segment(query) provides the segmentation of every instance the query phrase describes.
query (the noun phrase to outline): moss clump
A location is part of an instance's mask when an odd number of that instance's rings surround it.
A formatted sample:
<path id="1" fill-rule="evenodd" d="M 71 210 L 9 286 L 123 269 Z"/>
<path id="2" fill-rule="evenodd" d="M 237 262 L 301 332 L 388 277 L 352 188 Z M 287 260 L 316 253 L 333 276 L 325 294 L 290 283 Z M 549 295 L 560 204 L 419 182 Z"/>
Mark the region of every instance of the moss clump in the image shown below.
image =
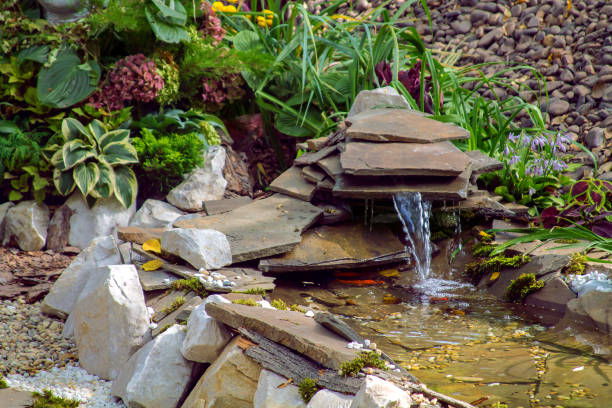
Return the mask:
<path id="1" fill-rule="evenodd" d="M 0 389 L 3 389 L 8 388 L 8 385 L 6 381 L 3 377 L 4 376 L 0 375 Z"/>
<path id="2" fill-rule="evenodd" d="M 32 394 L 34 402 L 31 408 L 75 408 L 80 405 L 79 401 L 67 399 L 55 396 L 50 390 L 44 390 L 42 394 L 37 392 L 33 392 Z"/>
<path id="3" fill-rule="evenodd" d="M 236 293 L 250 294 L 255 295 L 259 295 L 263 296 L 266 294 L 266 290 L 262 288 L 254 288 L 243 291 L 237 292 Z"/>
<path id="4" fill-rule="evenodd" d="M 318 390 L 316 382 L 318 380 L 306 377 L 298 385 L 298 390 L 299 394 L 305 403 L 308 403 Z"/>
<path id="5" fill-rule="evenodd" d="M 288 310 L 289 307 L 287 305 L 282 299 L 275 299 L 270 302 L 271 306 L 279 310 Z"/>
<path id="6" fill-rule="evenodd" d="M 231 301 L 233 302 L 231 303 L 244 305 L 251 306 L 261 306 L 253 299 L 236 299 Z"/>
<path id="7" fill-rule="evenodd" d="M 530 261 L 530 257 L 526 255 L 517 255 L 512 257 L 508 257 L 501 255 L 491 258 L 486 258 L 467 264 L 465 269 L 466 273 L 473 283 L 477 284 L 486 273 L 493 272 L 498 272 L 502 269 L 507 268 L 518 268 L 524 265 Z"/>
<path id="8" fill-rule="evenodd" d="M 173 324 L 171 323 L 169 324 L 168 324 L 161 328 L 158 334 L 161 334 L 170 328 Z"/>
<path id="9" fill-rule="evenodd" d="M 510 284 L 506 290 L 505 295 L 506 300 L 518 303 L 523 301 L 527 295 L 539 290 L 544 287 L 544 282 L 540 280 L 536 280 L 536 276 L 532 273 L 527 274 L 521 274 L 516 280 L 512 280 Z"/>
<path id="10" fill-rule="evenodd" d="M 472 252 L 473 256 L 477 257 L 481 257 L 485 258 L 490 256 L 490 254 L 496 247 L 496 245 L 488 244 L 489 243 L 477 242 L 472 248 Z"/>
<path id="11" fill-rule="evenodd" d="M 578 253 L 573 253 L 570 261 L 564 270 L 565 274 L 573 274 L 580 275 L 584 274 L 586 267 L 587 258 L 584 254 Z"/>
<path id="12" fill-rule="evenodd" d="M 178 296 L 171 304 L 163 309 L 162 308 L 162 313 L 169 314 L 173 312 L 182 306 L 186 302 L 186 298 L 182 296 Z"/>
<path id="13" fill-rule="evenodd" d="M 189 279 L 182 279 L 172 282 L 171 287 L 176 290 L 187 292 L 192 291 L 198 295 L 203 298 L 207 296 L 208 294 L 205 289 L 203 285 L 198 278 L 194 277 Z"/>
<path id="14" fill-rule="evenodd" d="M 305 312 L 303 308 L 296 304 L 291 304 L 293 305 L 289 306 L 289 310 L 303 313 Z"/>
<path id="15" fill-rule="evenodd" d="M 383 370 L 387 369 L 385 361 L 381 358 L 379 354 L 374 351 L 362 351 L 357 358 L 352 360 L 341 363 L 340 368 L 340 375 L 349 376 L 355 376 L 365 367 L 369 367 L 378 368 Z"/>

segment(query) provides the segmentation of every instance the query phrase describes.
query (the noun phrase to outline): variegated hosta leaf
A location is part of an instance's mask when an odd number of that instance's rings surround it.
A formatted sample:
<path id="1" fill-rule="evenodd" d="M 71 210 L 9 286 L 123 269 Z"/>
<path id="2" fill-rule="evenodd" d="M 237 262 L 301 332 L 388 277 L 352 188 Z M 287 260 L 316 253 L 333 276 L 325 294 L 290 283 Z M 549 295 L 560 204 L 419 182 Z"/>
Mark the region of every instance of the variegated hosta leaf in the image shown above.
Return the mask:
<path id="1" fill-rule="evenodd" d="M 62 151 L 63 161 L 66 169 L 70 169 L 76 165 L 83 162 L 89 158 L 96 156 L 96 152 L 86 145 L 80 140 L 71 140 L 64 145 Z"/>
<path id="2" fill-rule="evenodd" d="M 72 174 L 73 173 L 69 171 L 63 172 L 57 169 L 54 169 L 53 177 L 53 181 L 55 186 L 57 190 L 60 194 L 65 196 L 71 193 L 75 189 L 76 185 L 73 178 Z"/>
<path id="3" fill-rule="evenodd" d="M 98 165 L 100 172 L 99 178 L 94 188 L 89 194 L 95 198 L 106 198 L 111 196 L 113 192 L 114 178 L 114 172 L 112 168 L 108 165 L 104 163 L 100 162 Z"/>
<path id="4" fill-rule="evenodd" d="M 100 121 L 98 119 L 94 119 L 87 127 L 87 128 L 89 132 L 94 138 L 98 146 L 103 135 L 107 133 L 107 129 L 105 125 Z"/>
<path id="5" fill-rule="evenodd" d="M 126 129 L 118 129 L 105 133 L 99 140 L 99 148 L 103 153 L 107 146 L 113 143 L 129 143 L 130 130 Z"/>
<path id="6" fill-rule="evenodd" d="M 100 176 L 100 171 L 97 164 L 91 162 L 89 163 L 81 163 L 75 166 L 73 170 L 73 177 L 77 186 L 83 195 L 84 196 L 89 195 L 96 185 Z"/>
<path id="7" fill-rule="evenodd" d="M 67 141 L 78 139 L 82 139 L 87 141 L 93 145 L 93 141 L 87 129 L 77 120 L 73 118 L 67 118 L 62 121 L 62 133 Z"/>
<path id="8" fill-rule="evenodd" d="M 114 191 L 115 196 L 118 200 L 125 208 L 129 208 L 133 203 L 137 194 L 137 181 L 134 173 L 128 166 L 119 166 L 113 168 L 115 176 Z"/>
<path id="9" fill-rule="evenodd" d="M 111 143 L 106 146 L 103 151 L 99 158 L 101 160 L 112 166 L 112 165 L 116 165 L 134 163 L 138 163 L 138 158 L 136 150 L 131 144 L 126 142 L 127 143 Z"/>
<path id="10" fill-rule="evenodd" d="M 55 152 L 51 158 L 51 164 L 57 169 L 61 171 L 65 170 L 65 165 L 63 159 L 63 149 L 60 149 Z"/>

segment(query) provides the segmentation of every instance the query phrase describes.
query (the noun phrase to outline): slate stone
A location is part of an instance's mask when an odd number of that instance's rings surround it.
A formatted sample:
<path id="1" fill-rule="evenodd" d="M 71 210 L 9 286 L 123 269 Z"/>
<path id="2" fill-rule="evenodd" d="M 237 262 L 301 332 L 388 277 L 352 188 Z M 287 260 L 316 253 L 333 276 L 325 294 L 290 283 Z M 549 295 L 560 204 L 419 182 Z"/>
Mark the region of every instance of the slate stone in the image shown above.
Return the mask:
<path id="1" fill-rule="evenodd" d="M 275 192 L 282 193 L 299 199 L 305 201 L 310 201 L 312 198 L 316 190 L 316 185 L 306 180 L 302 175 L 301 169 L 296 166 L 291 167 L 270 183 L 270 189 Z"/>
<path id="2" fill-rule="evenodd" d="M 237 328 L 243 327 L 261 334 L 267 338 L 294 350 L 310 358 L 328 368 L 339 369 L 341 363 L 355 358 L 356 350 L 346 348 L 347 342 L 339 336 L 327 330 L 313 319 L 304 315 L 303 313 L 286 310 L 267 309 L 237 304 L 210 303 L 206 305 L 206 312 L 214 318 L 232 327 Z"/>
<path id="3" fill-rule="evenodd" d="M 456 176 L 464 171 L 470 162 L 470 158 L 449 142 L 430 143 L 426 144 L 406 143 L 374 143 L 352 142 L 346 144 L 346 150 L 340 154 L 340 162 L 345 174 L 371 176 L 386 176 L 390 175 L 405 176 Z"/>
<path id="4" fill-rule="evenodd" d="M 314 166 L 307 166 L 302 168 L 302 176 L 308 181 L 315 184 L 319 182 L 324 180 L 327 176 L 325 172 L 318 168 Z"/>
<path id="5" fill-rule="evenodd" d="M 180 297 L 185 298 L 185 303 L 196 296 L 194 292 L 191 291 L 186 293 L 182 291 L 174 290 L 167 294 L 166 294 L 160 298 L 155 299 L 152 303 L 147 303 L 147 306 L 152 308 L 154 311 L 151 317 L 151 320 L 156 323 L 159 322 L 168 315 L 169 315 L 168 311 L 170 306 Z"/>
<path id="6" fill-rule="evenodd" d="M 409 177 L 389 176 L 383 177 L 338 175 L 333 191 L 334 196 L 345 198 L 375 199 L 390 198 L 396 193 L 407 192 L 420 192 L 424 200 L 462 200 L 466 198 L 468 193 L 468 186 L 472 168 L 469 167 L 457 177 Z"/>
<path id="7" fill-rule="evenodd" d="M 0 389 L 0 408 L 22 408 L 31 407 L 33 403 L 32 393 L 30 392 L 16 390 L 9 388 L 4 389 Z"/>
<path id="8" fill-rule="evenodd" d="M 183 310 L 187 308 L 192 310 L 204 301 L 200 296 L 193 296 L 185 301 L 185 303 L 177 309 L 172 312 L 159 321 L 157 326 L 151 332 L 152 337 L 155 337 L 161 333 L 169 326 L 179 323 L 178 317 L 183 314 Z"/>
<path id="9" fill-rule="evenodd" d="M 464 153 L 469 156 L 472 161 L 472 174 L 479 174 L 491 172 L 503 168 L 503 163 L 495 159 L 490 157 L 479 150 L 475 150 Z"/>
<path id="10" fill-rule="evenodd" d="M 364 90 L 359 92 L 353 103 L 347 116 L 349 118 L 357 115 L 362 112 L 369 110 L 390 107 L 402 107 L 409 108 L 410 106 L 406 99 L 401 95 L 393 87 L 388 86 L 371 90 Z"/>
<path id="11" fill-rule="evenodd" d="M 173 281 L 180 279 L 176 275 L 166 272 L 162 270 L 148 271 L 144 271 L 142 267 L 138 267 L 138 274 L 141 285 L 144 291 L 150 291 L 170 288 Z"/>
<path id="12" fill-rule="evenodd" d="M 203 208 L 207 215 L 213 215 L 225 213 L 233 210 L 248 204 L 252 202 L 251 198 L 247 196 L 238 197 L 229 199 L 203 201 Z"/>
<path id="13" fill-rule="evenodd" d="M 326 157 L 326 158 L 319 160 L 316 164 L 324 171 L 335 181 L 337 176 L 343 173 L 343 170 L 340 163 L 340 154 L 335 154 Z"/>
<path id="14" fill-rule="evenodd" d="M 301 241 L 301 233 L 316 222 L 322 215 L 322 210 L 304 201 L 280 194 L 276 194 L 267 198 L 253 202 L 228 213 L 175 222 L 175 228 L 191 228 L 214 229 L 224 233 L 229 240 L 234 263 L 275 255 L 289 251 Z"/>
<path id="15" fill-rule="evenodd" d="M 311 165 L 328 156 L 336 151 L 337 147 L 335 144 L 331 146 L 327 146 L 316 152 L 312 152 L 306 153 L 302 155 L 294 160 L 294 165 L 302 166 Z"/>
<path id="16" fill-rule="evenodd" d="M 317 191 L 330 192 L 332 192 L 334 187 L 334 182 L 328 177 L 325 178 L 325 179 L 317 183 Z"/>
<path id="17" fill-rule="evenodd" d="M 403 261 L 410 256 L 405 250 L 404 246 L 386 226 L 376 225 L 371 229 L 359 222 L 330 226 L 323 226 L 306 231 L 302 237 L 302 242 L 291 251 L 282 255 L 261 260 L 258 267 L 265 272 L 290 272 L 368 267 Z"/>
<path id="18" fill-rule="evenodd" d="M 441 122 L 425 117 L 422 113 L 405 109 L 380 109 L 372 111 L 367 111 L 350 118 L 351 126 L 345 131 L 348 138 L 384 142 L 393 141 L 415 143 L 431 143 L 451 140 L 468 139 L 470 134 L 465 130 L 455 125 Z"/>
<path id="19" fill-rule="evenodd" d="M 317 151 L 325 147 L 330 137 L 326 136 L 325 137 L 321 137 L 317 138 L 309 139 L 306 141 L 309 150 Z"/>
<path id="20" fill-rule="evenodd" d="M 118 227 L 117 232 L 118 238 L 123 241 L 136 243 L 141 245 L 145 242 L 151 239 L 161 239 L 161 235 L 166 230 L 163 228 L 145 228 L 133 226 L 126 226 L 124 227 Z"/>

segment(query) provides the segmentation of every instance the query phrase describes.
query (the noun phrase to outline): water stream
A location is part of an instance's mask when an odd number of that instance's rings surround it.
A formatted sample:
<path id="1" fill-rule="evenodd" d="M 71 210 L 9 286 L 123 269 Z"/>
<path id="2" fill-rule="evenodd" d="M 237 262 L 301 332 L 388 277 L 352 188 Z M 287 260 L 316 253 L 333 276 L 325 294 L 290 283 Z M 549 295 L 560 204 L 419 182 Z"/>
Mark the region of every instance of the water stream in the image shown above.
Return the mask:
<path id="1" fill-rule="evenodd" d="M 431 248 L 430 239 L 431 235 L 429 219 L 431 210 L 431 202 L 423 200 L 420 193 L 398 193 L 393 196 L 393 202 L 397 213 L 403 225 L 403 229 L 410 244 L 408 250 L 415 262 L 415 268 L 422 280 L 426 279 L 430 277 L 431 256 Z"/>

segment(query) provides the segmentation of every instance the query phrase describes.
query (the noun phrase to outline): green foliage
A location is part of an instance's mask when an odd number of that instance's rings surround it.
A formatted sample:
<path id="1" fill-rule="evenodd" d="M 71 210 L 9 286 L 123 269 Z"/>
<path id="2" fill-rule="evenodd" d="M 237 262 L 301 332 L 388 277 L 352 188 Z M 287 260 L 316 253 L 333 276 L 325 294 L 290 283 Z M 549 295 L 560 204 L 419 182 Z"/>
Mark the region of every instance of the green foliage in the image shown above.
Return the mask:
<path id="1" fill-rule="evenodd" d="M 250 294 L 259 295 L 263 296 L 266 295 L 266 290 L 262 288 L 251 288 L 253 289 L 248 289 L 244 291 L 238 293 Z"/>
<path id="2" fill-rule="evenodd" d="M 233 302 L 231 303 L 238 304 L 249 306 L 261 306 L 253 299 L 236 299 L 231 301 Z"/>
<path id="3" fill-rule="evenodd" d="M 187 32 L 184 27 L 186 23 L 187 17 L 185 9 L 179 0 L 150 0 L 150 2 L 145 8 L 145 16 L 158 40 L 168 43 L 178 43 L 182 41 L 188 41 L 189 37 Z"/>
<path id="4" fill-rule="evenodd" d="M 474 284 L 477 284 L 486 273 L 493 272 L 498 272 L 502 269 L 507 268 L 518 268 L 524 265 L 530 261 L 530 257 L 526 255 L 517 255 L 512 257 L 508 257 L 501 255 L 490 258 L 482 259 L 467 264 L 465 268 L 465 272 Z"/>
<path id="5" fill-rule="evenodd" d="M 6 381 L 3 377 L 4 376 L 0 375 L 0 389 L 4 389 L 8 388 L 8 385 Z"/>
<path id="6" fill-rule="evenodd" d="M 317 380 L 307 377 L 302 380 L 298 385 L 298 392 L 302 399 L 306 404 L 309 402 L 319 389 L 317 385 Z"/>
<path id="7" fill-rule="evenodd" d="M 192 291 L 199 296 L 203 298 L 207 296 L 208 294 L 205 289 L 203 285 L 198 278 L 194 277 L 189 279 L 182 279 L 172 282 L 171 287 L 176 290 L 183 291 L 187 292 Z"/>
<path id="8" fill-rule="evenodd" d="M 271 306 L 279 310 L 288 310 L 288 306 L 287 305 L 282 299 L 278 298 L 279 299 L 274 299 L 270 302 Z"/>
<path id="9" fill-rule="evenodd" d="M 383 370 L 387 369 L 386 363 L 380 356 L 377 352 L 373 351 L 361 351 L 359 356 L 352 360 L 341 363 L 340 368 L 340 375 L 349 376 L 357 376 L 360 371 L 365 367 L 369 367 L 378 368 Z"/>
<path id="10" fill-rule="evenodd" d="M 525 273 L 520 275 L 517 279 L 511 281 L 510 285 L 507 288 L 505 294 L 505 299 L 512 302 L 519 303 L 523 301 L 525 297 L 534 292 L 539 290 L 544 287 L 544 282 L 540 280 L 536 280 L 534 273 Z"/>
<path id="11" fill-rule="evenodd" d="M 178 66 L 174 62 L 171 54 L 170 53 L 158 51 L 153 59 L 157 68 L 157 71 L 164 81 L 164 85 L 157 97 L 157 100 L 161 106 L 165 106 L 176 101 L 178 97 L 180 83 Z"/>
<path id="12" fill-rule="evenodd" d="M 584 254 L 580 253 L 573 253 L 571 257 L 570 261 L 564 270 L 564 274 L 573 274 L 580 275 L 584 274 L 586 267 L 586 263 L 588 259 Z"/>
<path id="13" fill-rule="evenodd" d="M 75 408 L 79 406 L 80 402 L 76 400 L 72 400 L 59 397 L 55 396 L 50 390 L 45 389 L 43 393 L 33 392 L 32 394 L 34 402 L 31 408 Z"/>
<path id="14" fill-rule="evenodd" d="M 141 130 L 141 136 L 134 138 L 132 142 L 141 161 L 136 168 L 136 174 L 141 186 L 146 185 L 149 190 L 165 193 L 169 191 L 183 180 L 183 176 L 202 164 L 203 160 L 202 151 L 205 145 L 195 132 L 183 134 L 173 133 L 162 135 L 145 128 Z"/>
<path id="15" fill-rule="evenodd" d="M 129 140 L 129 130 L 121 129 L 109 131 L 107 127 L 97 119 L 92 121 L 86 128 L 78 120 L 71 118 L 62 120 L 62 131 L 55 143 L 48 147 L 51 163 L 54 167 L 53 180 L 57 191 L 62 195 L 68 195 L 77 187 L 85 198 L 90 196 L 94 199 L 106 198 L 114 195 L 121 204 L 127 208 L 132 205 L 136 198 L 137 190 L 137 182 L 134 172 L 127 166 L 133 163 L 139 163 L 136 151 Z"/>

